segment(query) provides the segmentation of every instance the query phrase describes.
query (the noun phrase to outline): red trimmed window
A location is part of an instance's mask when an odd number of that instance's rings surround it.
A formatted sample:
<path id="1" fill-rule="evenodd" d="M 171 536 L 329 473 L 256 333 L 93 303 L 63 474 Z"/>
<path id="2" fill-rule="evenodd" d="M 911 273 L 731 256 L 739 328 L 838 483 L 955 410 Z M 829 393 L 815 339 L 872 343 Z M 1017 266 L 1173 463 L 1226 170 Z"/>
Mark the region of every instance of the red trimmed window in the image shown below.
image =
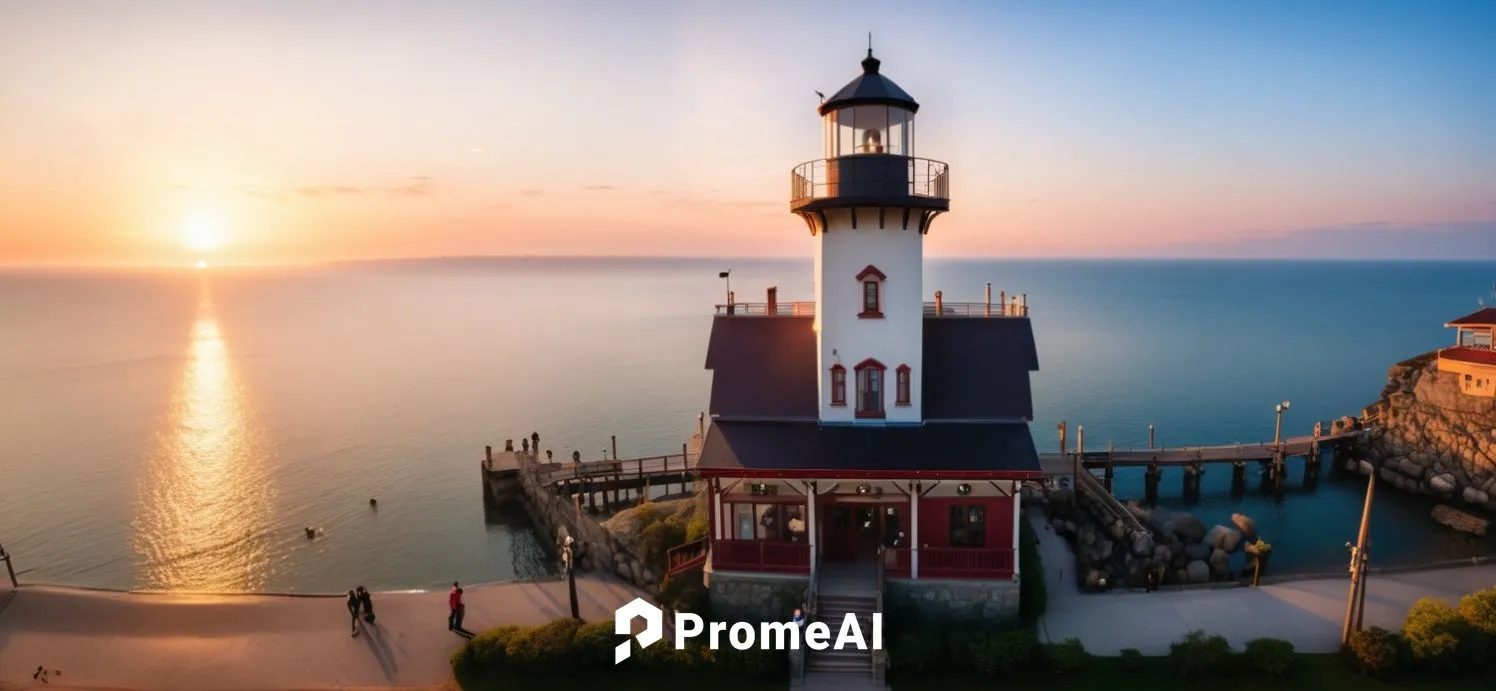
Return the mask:
<path id="1" fill-rule="evenodd" d="M 901 406 L 907 406 L 911 405 L 911 369 L 906 365 L 900 365 L 896 370 L 896 405 Z"/>
<path id="2" fill-rule="evenodd" d="M 856 276 L 861 286 L 861 295 L 862 307 L 858 317 L 863 318 L 882 318 L 881 301 L 882 283 L 886 280 L 886 276 L 874 266 L 869 265 Z"/>
<path id="3" fill-rule="evenodd" d="M 840 365 L 834 365 L 831 369 L 831 405 L 836 406 L 846 406 L 846 369 Z"/>
<path id="4" fill-rule="evenodd" d="M 884 376 L 886 367 L 872 358 L 865 360 L 854 368 L 856 372 L 857 392 L 855 416 L 859 418 L 885 418 L 884 405 Z"/>

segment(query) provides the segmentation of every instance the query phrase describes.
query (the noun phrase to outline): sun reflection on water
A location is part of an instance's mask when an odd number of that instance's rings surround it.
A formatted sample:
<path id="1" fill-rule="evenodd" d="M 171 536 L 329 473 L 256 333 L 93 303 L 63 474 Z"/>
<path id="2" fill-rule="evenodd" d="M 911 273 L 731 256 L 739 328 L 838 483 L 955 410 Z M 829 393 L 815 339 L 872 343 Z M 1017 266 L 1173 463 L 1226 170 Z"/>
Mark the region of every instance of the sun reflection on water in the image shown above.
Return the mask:
<path id="1" fill-rule="evenodd" d="M 274 492 L 264 455 L 266 447 L 261 431 L 253 423 L 245 394 L 235 374 L 229 350 L 220 333 L 208 287 L 203 285 L 182 378 L 175 390 L 155 448 L 140 481 L 134 528 L 137 589 L 224 592 L 264 590 L 269 574 L 268 528 Z"/>

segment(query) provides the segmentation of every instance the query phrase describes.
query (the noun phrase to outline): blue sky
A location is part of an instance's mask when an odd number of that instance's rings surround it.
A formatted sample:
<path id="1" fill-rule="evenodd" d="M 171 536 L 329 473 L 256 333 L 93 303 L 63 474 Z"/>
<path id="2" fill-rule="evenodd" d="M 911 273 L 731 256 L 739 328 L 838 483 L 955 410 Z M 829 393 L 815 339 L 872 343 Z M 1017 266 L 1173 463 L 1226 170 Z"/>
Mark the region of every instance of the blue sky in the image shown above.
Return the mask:
<path id="1" fill-rule="evenodd" d="M 1274 238 L 1297 237 L 1302 252 L 1335 253 L 1345 240 L 1314 242 L 1327 229 L 1373 229 L 1392 256 L 1423 247 L 1429 229 L 1457 228 L 1474 244 L 1447 251 L 1495 257 L 1496 162 L 1496 2 L 827 2 L 331 2 L 327 1 L 51 2 L 20 0 L 0 5 L 0 130 L 9 161 L 0 174 L 0 256 L 40 262 L 178 261 L 185 228 L 218 227 L 222 260 L 273 261 L 472 254 L 805 255 L 804 226 L 787 212 L 787 171 L 820 153 L 815 90 L 830 93 L 857 75 L 869 30 L 885 73 L 921 101 L 915 154 L 951 163 L 953 212 L 937 224 L 927 244 L 934 256 L 1242 256 L 1280 251 Z"/>

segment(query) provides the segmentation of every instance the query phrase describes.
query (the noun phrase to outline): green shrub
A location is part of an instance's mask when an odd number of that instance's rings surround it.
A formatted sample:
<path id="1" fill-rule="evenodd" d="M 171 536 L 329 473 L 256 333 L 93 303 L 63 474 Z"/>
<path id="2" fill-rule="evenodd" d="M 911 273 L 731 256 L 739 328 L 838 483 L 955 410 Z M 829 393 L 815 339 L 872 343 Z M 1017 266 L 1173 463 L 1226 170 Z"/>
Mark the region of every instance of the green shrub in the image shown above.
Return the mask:
<path id="1" fill-rule="evenodd" d="M 700 570 L 694 570 L 667 577 L 662 584 L 656 600 L 661 607 L 677 611 L 691 612 L 705 617 L 708 613 L 709 597 L 704 582 L 704 573 Z"/>
<path id="2" fill-rule="evenodd" d="M 1190 676 L 1209 673 L 1217 670 L 1229 660 L 1231 652 L 1229 643 L 1224 637 L 1217 635 L 1207 635 L 1202 630 L 1191 631 L 1182 641 L 1171 644 L 1169 658 L 1181 675 Z"/>
<path id="3" fill-rule="evenodd" d="M 582 622 L 569 618 L 562 618 L 523 632 L 517 632 L 509 639 L 506 649 L 509 665 L 516 669 L 535 670 L 539 671 L 570 668 L 578 659 L 573 644 Z"/>
<path id="4" fill-rule="evenodd" d="M 1414 662 L 1427 670 L 1440 673 L 1455 673 L 1461 671 L 1474 656 L 1468 653 L 1475 652 L 1467 649 L 1476 637 L 1469 625 L 1456 609 L 1445 600 L 1434 598 L 1421 598 L 1409 609 L 1404 623 L 1403 634 Z"/>
<path id="5" fill-rule="evenodd" d="M 734 676 L 751 680 L 767 680 L 781 676 L 786 672 L 788 661 L 788 652 L 773 650 L 764 650 L 759 644 L 747 650 L 739 650 L 726 643 L 714 654 L 716 666 Z"/>
<path id="6" fill-rule="evenodd" d="M 1039 620 L 1046 611 L 1048 598 L 1044 571 L 1038 548 L 1038 539 L 1031 523 L 1026 519 L 1021 518 L 1019 522 L 1019 587 L 1019 620 L 1025 625 L 1031 625 Z"/>
<path id="7" fill-rule="evenodd" d="M 576 631 L 573 644 L 579 667 L 587 667 L 597 669 L 608 669 L 614 667 L 614 649 L 624 639 L 615 634 L 614 624 L 610 622 L 606 623 L 586 623 Z"/>
<path id="8" fill-rule="evenodd" d="M 640 556 L 648 567 L 658 572 L 665 570 L 667 554 L 670 549 L 684 544 L 686 540 L 686 528 L 683 521 L 673 515 L 649 524 L 641 531 L 639 540 Z"/>
<path id="9" fill-rule="evenodd" d="M 982 635 L 978 632 L 967 629 L 957 629 L 949 632 L 946 638 L 946 646 L 943 670 L 956 671 L 969 671 L 975 668 L 972 664 L 973 654 L 973 645 L 982 639 Z"/>
<path id="10" fill-rule="evenodd" d="M 1263 672 L 1270 678 L 1276 679 L 1285 674 L 1293 665 L 1296 660 L 1294 647 L 1291 642 L 1270 638 L 1260 638 L 1249 641 L 1245 648 L 1245 659 L 1251 667 Z"/>
<path id="11" fill-rule="evenodd" d="M 890 656 L 890 663 L 895 669 L 918 672 L 934 670 L 942 665 L 944 656 L 944 639 L 939 630 L 927 629 L 916 629 L 903 632 L 898 636 Z"/>
<path id="12" fill-rule="evenodd" d="M 710 510 L 708 502 L 708 496 L 706 492 L 697 494 L 689 519 L 686 524 L 685 535 L 685 542 L 690 542 L 707 537 L 710 531 Z"/>
<path id="13" fill-rule="evenodd" d="M 1374 626 L 1352 634 L 1348 648 L 1361 673 L 1368 676 L 1386 678 L 1392 676 L 1397 670 L 1402 654 L 1403 642 L 1397 634 L 1382 628 Z"/>
<path id="14" fill-rule="evenodd" d="M 1034 660 L 1038 642 L 1033 632 L 1026 630 L 1012 630 L 984 636 L 972 645 L 972 658 L 975 668 L 980 672 L 987 675 L 1009 675 L 1028 668 Z"/>
<path id="15" fill-rule="evenodd" d="M 518 626 L 504 626 L 484 632 L 469 641 L 453 655 L 452 663 L 455 676 L 465 678 L 491 670 L 503 669 L 507 660 L 507 648 L 510 640 L 516 636 L 524 634 L 526 630 Z"/>
<path id="16" fill-rule="evenodd" d="M 1119 651 L 1119 663 L 1121 668 L 1125 670 L 1134 672 L 1143 670 L 1146 665 L 1145 659 L 1142 653 L 1138 649 L 1126 648 Z"/>
<path id="17" fill-rule="evenodd" d="M 1080 640 L 1072 638 L 1057 644 L 1046 644 L 1042 646 L 1042 655 L 1046 668 L 1053 673 L 1061 675 L 1071 675 L 1084 671 L 1089 664 L 1091 656 L 1084 648 Z"/>
<path id="18" fill-rule="evenodd" d="M 1462 598 L 1459 607 L 1459 611 L 1462 616 L 1471 627 L 1490 636 L 1496 636 L 1496 587 L 1478 591 Z"/>

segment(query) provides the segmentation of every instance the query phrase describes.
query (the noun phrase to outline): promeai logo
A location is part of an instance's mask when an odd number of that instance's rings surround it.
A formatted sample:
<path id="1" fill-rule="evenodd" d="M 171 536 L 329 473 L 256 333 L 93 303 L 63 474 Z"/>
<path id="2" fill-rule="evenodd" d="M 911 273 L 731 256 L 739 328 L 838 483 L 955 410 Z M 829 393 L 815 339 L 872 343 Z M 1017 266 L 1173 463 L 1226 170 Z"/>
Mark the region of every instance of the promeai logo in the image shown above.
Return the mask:
<path id="1" fill-rule="evenodd" d="M 708 633 L 707 646 L 713 650 L 721 650 L 723 633 L 732 647 L 739 650 L 748 650 L 756 646 L 766 650 L 792 651 L 807 647 L 813 650 L 835 649 L 882 650 L 882 613 L 872 613 L 871 632 L 864 632 L 862 624 L 854 614 L 848 613 L 844 618 L 834 640 L 828 623 L 815 622 L 803 627 L 793 622 L 767 622 L 756 625 L 745 622 L 713 622 L 709 625 L 698 615 L 690 613 L 677 613 L 675 617 L 675 648 L 684 649 L 687 640 Z M 639 597 L 618 609 L 615 615 L 615 632 L 620 635 L 632 635 L 633 619 L 644 618 L 645 630 L 636 636 L 642 650 L 663 639 L 663 611 Z M 631 641 L 624 641 L 615 648 L 615 665 L 631 656 Z"/>

